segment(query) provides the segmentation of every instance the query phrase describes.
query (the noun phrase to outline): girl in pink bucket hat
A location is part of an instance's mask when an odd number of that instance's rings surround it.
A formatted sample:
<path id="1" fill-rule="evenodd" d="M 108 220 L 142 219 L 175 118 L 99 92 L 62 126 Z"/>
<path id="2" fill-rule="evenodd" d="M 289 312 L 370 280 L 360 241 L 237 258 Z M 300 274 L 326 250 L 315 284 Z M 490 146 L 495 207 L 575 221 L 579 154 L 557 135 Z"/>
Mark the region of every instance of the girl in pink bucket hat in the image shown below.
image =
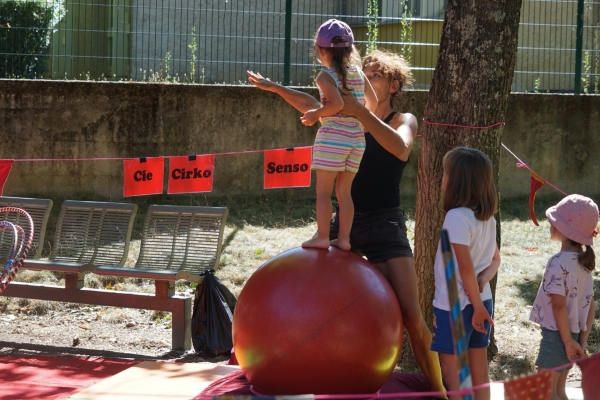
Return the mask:
<path id="1" fill-rule="evenodd" d="M 539 372 L 551 369 L 551 400 L 568 400 L 565 389 L 568 372 L 574 360 L 584 357 L 588 338 L 593 322 L 595 309 L 592 271 L 595 269 L 595 255 L 592 247 L 599 219 L 599 211 L 597 205 L 589 198 L 577 194 L 568 196 L 545 212 L 550 224 L 550 239 L 561 243 L 561 251 L 550 258 L 546 265 L 544 275 L 530 315 L 530 320 L 542 326 L 542 338 L 536 363 Z"/>

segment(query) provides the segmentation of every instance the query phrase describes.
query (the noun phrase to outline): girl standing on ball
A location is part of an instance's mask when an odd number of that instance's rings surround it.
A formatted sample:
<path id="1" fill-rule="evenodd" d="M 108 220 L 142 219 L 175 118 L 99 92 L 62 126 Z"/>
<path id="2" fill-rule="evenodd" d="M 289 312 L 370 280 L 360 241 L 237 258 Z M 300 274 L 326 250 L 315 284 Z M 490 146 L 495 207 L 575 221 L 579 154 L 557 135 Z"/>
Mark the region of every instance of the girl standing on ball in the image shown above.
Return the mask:
<path id="1" fill-rule="evenodd" d="M 321 25 L 315 38 L 315 46 L 318 59 L 326 68 L 317 75 L 316 82 L 320 94 L 321 104 L 319 108 L 308 110 L 301 118 L 302 123 L 308 127 L 320 120 L 322 125 L 318 130 L 313 149 L 313 167 L 316 171 L 317 179 L 316 187 L 317 193 L 317 236 L 303 243 L 302 247 L 328 248 L 330 244 L 345 250 L 350 250 L 350 233 L 354 215 L 354 208 L 351 196 L 351 186 L 364 152 L 365 144 L 364 131 L 358 119 L 338 113 L 344 105 L 339 88 L 347 90 L 370 110 L 374 110 L 377 104 L 377 98 L 369 82 L 362 73 L 360 57 L 353 45 L 353 34 L 349 26 L 341 21 L 331 19 Z M 336 195 L 339 205 L 340 231 L 337 239 L 330 242 L 330 225 L 332 210 L 331 195 L 335 184 Z"/>

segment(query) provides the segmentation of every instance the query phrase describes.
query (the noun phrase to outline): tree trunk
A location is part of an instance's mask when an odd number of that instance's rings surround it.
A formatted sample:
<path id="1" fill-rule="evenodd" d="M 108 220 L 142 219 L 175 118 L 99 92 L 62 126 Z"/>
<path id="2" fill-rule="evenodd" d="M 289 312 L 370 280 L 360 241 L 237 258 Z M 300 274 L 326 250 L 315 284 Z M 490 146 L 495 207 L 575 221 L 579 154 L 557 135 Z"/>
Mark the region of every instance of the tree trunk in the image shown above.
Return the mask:
<path id="1" fill-rule="evenodd" d="M 504 121 L 513 76 L 517 46 L 519 20 L 522 0 L 498 0 L 494 1 L 472 0 L 448 0 L 437 63 L 427 101 L 422 143 L 418 169 L 415 238 L 415 261 L 420 291 L 420 303 L 427 322 L 431 327 L 433 319 L 434 274 L 433 267 L 441 229 L 445 215 L 441 203 L 442 160 L 446 152 L 457 146 L 466 146 L 476 148 L 486 153 L 493 163 L 495 180 L 498 185 L 501 126 L 484 129 L 465 128 L 435 125 L 430 123 L 451 124 L 465 126 L 488 126 Z"/>

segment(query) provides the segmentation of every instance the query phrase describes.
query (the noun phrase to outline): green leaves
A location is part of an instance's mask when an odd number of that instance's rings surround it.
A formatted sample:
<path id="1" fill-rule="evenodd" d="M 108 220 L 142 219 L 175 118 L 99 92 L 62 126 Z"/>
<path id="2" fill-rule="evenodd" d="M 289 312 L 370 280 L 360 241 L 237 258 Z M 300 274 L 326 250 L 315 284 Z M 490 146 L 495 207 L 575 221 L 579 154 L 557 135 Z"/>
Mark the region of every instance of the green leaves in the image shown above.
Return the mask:
<path id="1" fill-rule="evenodd" d="M 44 72 L 48 70 L 48 56 L 50 45 L 51 24 L 55 17 L 55 6 L 31 1 L 26 2 L 9 0 L 0 2 L 0 78 L 26 78 L 31 79 L 43 77 Z"/>

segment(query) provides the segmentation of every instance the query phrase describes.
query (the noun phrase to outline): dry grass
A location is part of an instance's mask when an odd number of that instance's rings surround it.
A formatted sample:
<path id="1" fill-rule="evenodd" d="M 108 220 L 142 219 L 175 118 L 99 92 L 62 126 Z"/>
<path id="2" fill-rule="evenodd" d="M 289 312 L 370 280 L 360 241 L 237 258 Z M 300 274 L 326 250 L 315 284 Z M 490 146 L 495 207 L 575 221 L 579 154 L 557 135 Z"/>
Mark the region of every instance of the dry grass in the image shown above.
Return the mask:
<path id="1" fill-rule="evenodd" d="M 498 277 L 496 293 L 495 335 L 498 351 L 490 365 L 491 378 L 496 381 L 535 372 L 534 362 L 537 355 L 537 347 L 541 337 L 540 330 L 533 323 L 529 322 L 529 314 L 540 283 L 546 261 L 560 249 L 560 244 L 549 241 L 549 223 L 538 215 L 540 226 L 535 226 L 529 218 L 526 199 L 503 203 L 501 227 L 502 231 L 502 245 L 501 250 L 502 264 Z M 316 231 L 316 223 L 310 218 L 303 218 L 303 224 L 276 223 L 272 220 L 258 225 L 246 222 L 226 227 L 227 245 L 223 252 L 221 269 L 216 273 L 237 296 L 251 273 L 265 261 L 284 250 L 297 246 Z M 597 320 L 590 336 L 588 349 L 591 354 L 600 350 L 600 325 Z M 414 239 L 414 220 L 411 205 L 408 205 L 408 234 L 412 246 Z M 552 203 L 553 198 L 546 201 L 538 201 L 537 210 L 544 210 Z M 580 380 L 580 370 L 573 368 L 569 380 Z M 415 366 L 410 360 L 403 361 L 407 370 L 413 370 Z M 596 299 L 600 298 L 600 285 L 596 274 Z"/>

